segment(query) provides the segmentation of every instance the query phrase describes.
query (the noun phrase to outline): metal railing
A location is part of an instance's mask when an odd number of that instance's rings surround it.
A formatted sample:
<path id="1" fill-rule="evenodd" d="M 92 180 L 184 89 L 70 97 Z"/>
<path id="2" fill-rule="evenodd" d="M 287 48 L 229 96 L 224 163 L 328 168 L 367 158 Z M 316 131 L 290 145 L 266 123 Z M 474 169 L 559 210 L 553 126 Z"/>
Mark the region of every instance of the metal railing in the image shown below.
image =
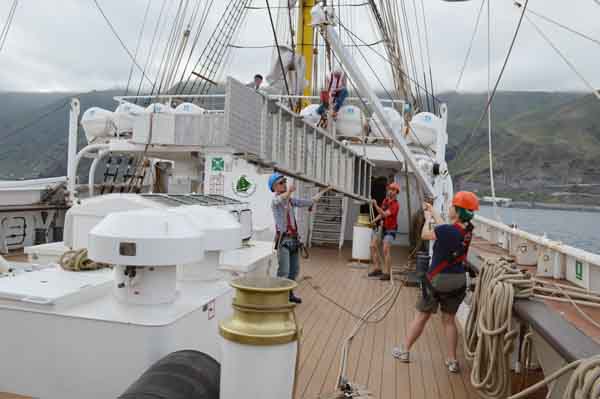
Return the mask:
<path id="1" fill-rule="evenodd" d="M 537 266 L 537 276 L 559 279 L 565 279 L 583 288 L 593 291 L 600 291 L 600 255 L 589 252 L 539 235 L 533 234 L 512 226 L 480 216 L 475 217 L 475 234 L 491 243 L 507 250 L 511 256 L 514 256 L 518 264 Z"/>

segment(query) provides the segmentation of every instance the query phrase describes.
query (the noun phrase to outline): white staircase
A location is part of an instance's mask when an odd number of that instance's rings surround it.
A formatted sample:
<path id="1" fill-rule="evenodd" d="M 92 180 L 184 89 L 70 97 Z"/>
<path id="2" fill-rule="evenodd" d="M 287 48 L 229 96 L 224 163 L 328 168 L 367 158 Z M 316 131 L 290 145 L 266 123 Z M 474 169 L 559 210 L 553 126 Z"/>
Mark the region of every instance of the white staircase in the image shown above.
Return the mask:
<path id="1" fill-rule="evenodd" d="M 344 210 L 344 199 L 342 195 L 332 193 L 328 193 L 322 197 L 317 206 L 316 211 L 313 216 L 310 238 L 310 242 L 311 246 L 316 245 L 339 245 L 341 241 L 341 236 L 343 228 Z"/>

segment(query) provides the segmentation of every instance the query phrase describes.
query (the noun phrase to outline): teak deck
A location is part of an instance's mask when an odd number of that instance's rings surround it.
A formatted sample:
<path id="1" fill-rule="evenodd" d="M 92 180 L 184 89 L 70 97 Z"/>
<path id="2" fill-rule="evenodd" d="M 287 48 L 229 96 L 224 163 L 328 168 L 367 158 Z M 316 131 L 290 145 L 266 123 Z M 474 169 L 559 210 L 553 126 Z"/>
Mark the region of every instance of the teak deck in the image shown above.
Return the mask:
<path id="1" fill-rule="evenodd" d="M 469 374 L 462 350 L 462 344 L 459 340 L 459 361 L 463 369 L 460 374 L 449 374 L 444 364 L 446 356 L 446 343 L 439 317 L 433 317 L 411 352 L 412 361 L 408 364 L 398 362 L 391 355 L 392 348 L 398 344 L 405 333 L 414 313 L 414 306 L 419 292 L 416 288 L 402 287 L 398 300 L 389 314 L 380 324 L 366 324 L 353 341 L 348 362 L 348 376 L 351 382 L 364 386 L 376 398 L 386 399 L 399 398 L 415 399 L 422 398 L 479 398 L 469 381 Z M 300 366 L 296 399 L 329 398 L 334 390 L 339 367 L 341 348 L 344 338 L 349 334 L 356 323 L 356 319 L 321 297 L 305 282 L 301 282 L 297 291 L 304 301 L 296 310 L 302 332 L 300 358 Z M 311 276 L 313 284 L 319 287 L 323 293 L 358 314 L 363 312 L 384 293 L 389 283 L 366 278 L 366 270 L 353 268 L 348 265 L 350 255 L 348 249 L 338 253 L 337 249 L 312 248 L 311 258 L 302 262 L 301 276 Z M 406 252 L 401 249 L 394 249 L 393 264 L 400 266 L 406 264 Z"/>

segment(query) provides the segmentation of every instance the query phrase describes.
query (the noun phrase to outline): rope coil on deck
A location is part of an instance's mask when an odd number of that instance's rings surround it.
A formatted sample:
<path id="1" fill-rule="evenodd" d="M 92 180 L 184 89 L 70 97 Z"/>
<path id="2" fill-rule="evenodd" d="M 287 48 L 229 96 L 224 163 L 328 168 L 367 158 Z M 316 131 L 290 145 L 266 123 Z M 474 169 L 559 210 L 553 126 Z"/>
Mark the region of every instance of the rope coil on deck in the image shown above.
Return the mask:
<path id="1" fill-rule="evenodd" d="M 97 270 L 110 267 L 111 266 L 103 263 L 95 262 L 88 258 L 88 253 L 87 249 L 82 249 L 78 250 L 71 250 L 67 251 L 61 255 L 58 263 L 64 270 L 71 271 L 88 271 Z"/>
<path id="2" fill-rule="evenodd" d="M 510 399 L 519 399 L 526 398 L 531 394 L 544 386 L 549 384 L 561 377 L 561 376 L 574 369 L 570 378 L 567 386 L 563 394 L 563 399 L 600 399 L 600 354 L 587 359 L 578 360 L 569 364 L 558 370 L 543 380 L 516 394 L 507 398 Z"/>
<path id="3" fill-rule="evenodd" d="M 600 302 L 600 298 L 595 293 L 534 278 L 529 273 L 518 270 L 510 258 L 485 259 L 473 297 L 470 313 L 466 323 L 464 336 L 465 356 L 472 362 L 471 383 L 479 392 L 482 397 L 489 399 L 503 398 L 522 399 L 544 386 L 549 384 L 568 372 L 572 372 L 568 385 L 563 394 L 563 399 L 600 399 L 600 355 L 576 361 L 558 370 L 543 380 L 519 393 L 511 396 L 511 379 L 510 358 L 518 333 L 512 322 L 512 307 L 515 298 L 562 300 L 571 303 L 588 321 L 596 323 L 582 310 L 578 308 L 577 303 L 593 306 Z M 521 355 L 526 367 L 531 354 L 531 332 L 524 337 Z"/>
<path id="4" fill-rule="evenodd" d="M 533 281 L 530 275 L 517 270 L 510 260 L 502 258 L 497 260 L 487 260 L 483 265 L 473 298 L 472 307 L 465 327 L 464 342 L 466 358 L 472 362 L 471 383 L 479 392 L 482 397 L 490 399 L 505 398 L 511 393 L 510 364 L 510 355 L 513 350 L 518 331 L 513 325 L 512 318 L 512 309 L 514 298 L 529 298 L 533 293 Z"/>

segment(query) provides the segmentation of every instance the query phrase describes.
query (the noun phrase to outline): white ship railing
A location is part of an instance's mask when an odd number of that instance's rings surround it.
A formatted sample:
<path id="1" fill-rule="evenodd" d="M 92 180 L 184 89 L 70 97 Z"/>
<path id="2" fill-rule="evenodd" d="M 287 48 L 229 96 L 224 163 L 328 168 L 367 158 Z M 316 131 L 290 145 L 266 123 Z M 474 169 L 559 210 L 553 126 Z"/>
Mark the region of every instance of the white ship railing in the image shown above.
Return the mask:
<path id="1" fill-rule="evenodd" d="M 509 251 L 509 255 L 516 257 L 517 264 L 537 266 L 537 276 L 558 279 L 565 279 L 583 288 L 593 291 L 600 291 L 600 255 L 585 251 L 539 235 L 533 234 L 512 226 L 480 216 L 475 217 L 475 234 L 489 242 Z"/>
<path id="2" fill-rule="evenodd" d="M 69 192 L 71 201 L 75 200 L 77 168 L 83 156 L 95 158 L 90 172 L 95 171 L 102 157 L 109 153 L 143 153 L 151 156 L 168 158 L 176 153 L 202 152 L 226 148 L 254 163 L 277 170 L 288 175 L 319 186 L 329 185 L 342 194 L 360 200 L 367 200 L 370 196 L 370 181 L 374 164 L 366 158 L 339 140 L 331 133 L 306 121 L 299 115 L 284 105 L 280 99 L 248 88 L 244 85 L 230 78 L 227 82 L 225 94 L 193 95 L 176 95 L 122 96 L 114 97 L 117 102 L 131 102 L 135 99 L 149 99 L 167 103 L 177 99 L 214 99 L 223 100 L 224 109 L 210 111 L 195 115 L 185 115 L 169 113 L 147 113 L 137 116 L 131 138 L 111 138 L 100 144 L 90 144 L 69 159 Z M 94 175 L 89 174 L 88 191 L 93 194 Z"/>

